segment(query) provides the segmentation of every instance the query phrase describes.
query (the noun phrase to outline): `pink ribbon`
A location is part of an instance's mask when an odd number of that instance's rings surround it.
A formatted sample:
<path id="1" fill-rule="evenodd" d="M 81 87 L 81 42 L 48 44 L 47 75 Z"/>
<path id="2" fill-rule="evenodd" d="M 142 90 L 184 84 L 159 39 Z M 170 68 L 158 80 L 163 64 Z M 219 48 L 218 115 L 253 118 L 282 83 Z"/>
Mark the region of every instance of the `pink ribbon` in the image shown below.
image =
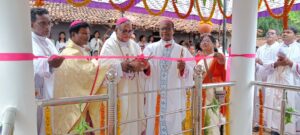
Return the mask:
<path id="1" fill-rule="evenodd" d="M 207 58 L 207 59 L 212 58 L 214 57 L 210 56 L 204 57 L 204 56 L 193 58 L 195 57 L 187 58 L 175 58 L 156 56 L 147 56 L 142 55 L 138 56 L 62 56 L 66 59 L 136 59 L 146 59 L 150 57 L 152 59 L 162 60 L 167 61 L 180 61 L 178 60 L 187 61 L 194 61 L 197 59 L 201 60 L 202 59 Z M 0 61 L 28 61 L 36 59 L 45 58 L 50 58 L 47 56 L 36 56 L 31 53 L 0 53 Z M 233 54 L 224 57 L 228 57 L 230 58 L 235 57 L 254 58 L 255 58 L 255 54 Z"/>

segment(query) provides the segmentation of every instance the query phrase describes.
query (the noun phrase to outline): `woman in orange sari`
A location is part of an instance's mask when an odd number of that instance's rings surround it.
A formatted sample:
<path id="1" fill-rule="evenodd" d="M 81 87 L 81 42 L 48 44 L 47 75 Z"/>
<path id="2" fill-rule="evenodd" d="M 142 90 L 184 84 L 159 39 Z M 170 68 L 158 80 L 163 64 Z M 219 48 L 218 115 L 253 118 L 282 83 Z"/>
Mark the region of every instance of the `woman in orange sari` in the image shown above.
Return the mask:
<path id="1" fill-rule="evenodd" d="M 217 83 L 224 82 L 225 80 L 226 75 L 225 66 L 225 57 L 221 54 L 217 52 L 213 51 L 216 45 L 216 40 L 213 36 L 209 35 L 205 35 L 201 37 L 200 38 L 200 47 L 202 48 L 202 52 L 200 53 L 200 57 L 207 57 L 203 59 L 199 59 L 198 65 L 202 65 L 204 67 L 205 71 L 203 83 Z M 209 126 L 216 125 L 221 123 L 220 118 L 220 108 L 218 107 L 213 107 L 211 108 L 203 109 L 202 112 L 202 125 L 205 126 Z M 215 88 L 207 89 L 202 91 L 203 99 L 202 106 L 218 105 L 220 99 L 218 99 L 216 93 L 222 93 L 223 91 L 223 87 L 219 88 Z M 215 127 L 204 130 L 204 134 L 207 135 L 220 135 L 220 132 L 219 127 Z"/>

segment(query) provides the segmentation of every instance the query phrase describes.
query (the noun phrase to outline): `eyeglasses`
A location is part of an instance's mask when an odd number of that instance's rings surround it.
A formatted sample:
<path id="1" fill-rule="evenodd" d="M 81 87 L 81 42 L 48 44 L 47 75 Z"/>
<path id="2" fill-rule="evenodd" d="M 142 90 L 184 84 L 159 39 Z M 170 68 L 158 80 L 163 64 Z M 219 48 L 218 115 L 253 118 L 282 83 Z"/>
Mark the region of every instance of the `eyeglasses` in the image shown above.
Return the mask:
<path id="1" fill-rule="evenodd" d="M 267 32 L 267 35 L 275 35 L 275 32 Z"/>
<path id="2" fill-rule="evenodd" d="M 133 30 L 121 30 L 120 28 L 120 32 L 123 34 L 131 34 L 135 31 Z"/>

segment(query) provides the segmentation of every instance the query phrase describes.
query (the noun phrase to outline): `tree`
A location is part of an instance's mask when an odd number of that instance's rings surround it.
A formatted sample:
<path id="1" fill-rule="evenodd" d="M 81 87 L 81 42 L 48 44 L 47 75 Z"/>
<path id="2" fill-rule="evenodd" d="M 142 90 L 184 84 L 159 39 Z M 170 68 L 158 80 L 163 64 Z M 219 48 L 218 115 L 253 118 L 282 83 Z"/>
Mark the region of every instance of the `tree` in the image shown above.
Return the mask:
<path id="1" fill-rule="evenodd" d="M 258 24 L 257 24 L 258 29 L 264 30 L 263 31 L 263 36 L 264 36 L 268 29 L 275 29 L 279 31 L 281 33 L 283 29 L 283 27 L 282 20 L 275 19 L 271 17 L 263 17 L 258 19 Z M 299 30 L 300 30 L 300 19 L 297 18 L 300 18 L 300 12 L 298 11 L 293 11 L 289 13 L 289 26 L 292 26 Z"/>

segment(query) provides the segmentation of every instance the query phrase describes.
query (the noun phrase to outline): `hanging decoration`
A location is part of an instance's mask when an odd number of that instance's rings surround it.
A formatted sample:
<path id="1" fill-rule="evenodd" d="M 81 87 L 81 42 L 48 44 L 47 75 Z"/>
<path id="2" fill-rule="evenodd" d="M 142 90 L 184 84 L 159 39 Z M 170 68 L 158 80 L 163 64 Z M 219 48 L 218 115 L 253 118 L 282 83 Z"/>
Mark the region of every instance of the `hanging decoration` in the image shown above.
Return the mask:
<path id="1" fill-rule="evenodd" d="M 231 87 L 227 86 L 226 88 L 225 86 L 226 94 L 225 99 L 225 103 L 230 103 L 230 97 L 231 91 Z M 229 122 L 230 120 L 230 107 L 227 105 L 225 108 L 225 116 L 226 122 Z M 230 135 L 230 126 L 231 125 L 227 124 L 225 126 L 225 135 Z"/>
<path id="2" fill-rule="evenodd" d="M 206 114 L 205 116 L 206 112 L 205 113 L 206 109 L 204 108 L 199 108 L 202 109 L 202 115 L 201 113 L 202 117 L 202 121 L 201 119 L 202 125 L 201 129 L 202 128 L 206 127 L 205 126 L 205 123 L 208 123 L 206 122 L 205 121 L 206 117 L 205 119 Z M 206 89 L 203 89 L 202 92 L 202 107 L 205 107 L 206 105 Z M 202 132 L 203 135 L 205 135 L 204 132 L 204 130 L 199 131 Z M 207 121 L 209 120 L 208 118 Z"/>
<path id="3" fill-rule="evenodd" d="M 160 120 L 160 115 L 159 117 L 160 113 L 160 103 L 161 97 L 159 93 L 158 92 L 156 99 L 156 106 L 155 110 L 156 108 L 155 113 L 155 122 L 154 133 L 155 135 L 159 135 Z"/>
<path id="4" fill-rule="evenodd" d="M 192 122 L 192 118 L 191 103 L 191 91 L 193 90 L 189 89 L 187 90 L 186 91 L 186 114 L 183 124 L 183 130 L 189 130 L 193 128 Z M 183 134 L 185 135 L 192 135 L 192 132 L 187 132 L 185 133 Z"/>
<path id="5" fill-rule="evenodd" d="M 100 105 L 100 111 L 99 109 L 100 115 L 100 128 L 104 128 L 105 126 L 105 112 L 106 108 L 104 102 L 101 102 Z M 105 135 L 105 130 L 103 129 L 100 130 L 100 135 Z"/>
<path id="6" fill-rule="evenodd" d="M 258 3 L 258 13 L 260 9 L 262 4 L 263 0 L 259 0 Z"/>
<path id="7" fill-rule="evenodd" d="M 68 3 L 74 6 L 75 7 L 80 7 L 88 5 L 92 0 L 84 0 L 80 2 L 74 2 L 74 0 L 66 0 L 67 2 Z"/>
<path id="8" fill-rule="evenodd" d="M 159 16 L 160 15 L 165 11 L 168 4 L 168 1 L 170 0 L 165 0 L 164 4 L 162 8 L 159 12 L 156 12 L 156 13 L 151 10 L 148 5 L 146 0 L 143 0 L 144 7 L 150 15 Z"/>
<path id="9" fill-rule="evenodd" d="M 175 13 L 176 13 L 179 18 L 184 19 L 188 17 L 191 13 L 194 5 L 194 0 L 190 0 L 190 5 L 188 11 L 185 15 L 182 15 L 179 11 L 177 6 L 176 5 L 176 1 L 174 0 L 172 0 L 172 4 L 174 8 Z"/>
<path id="10" fill-rule="evenodd" d="M 232 14 L 229 16 L 226 15 L 226 13 L 224 13 L 223 8 L 222 10 L 223 5 L 221 0 L 217 0 L 219 10 L 223 16 L 225 16 L 226 19 L 228 19 L 232 18 Z"/>
<path id="11" fill-rule="evenodd" d="M 122 117 L 121 108 L 122 110 L 121 104 L 121 100 L 119 97 L 117 100 L 117 135 L 121 135 L 121 129 L 120 125 Z"/>
<path id="12" fill-rule="evenodd" d="M 135 1 L 136 0 L 129 0 L 129 2 L 126 6 L 122 7 L 116 4 L 111 0 L 109 0 L 109 2 L 112 6 L 113 8 L 118 10 L 122 12 L 129 10 L 133 5 L 134 7 Z"/>
<path id="13" fill-rule="evenodd" d="M 270 7 L 267 1 L 268 0 L 264 0 L 264 2 L 266 6 L 268 13 L 269 11 L 270 16 L 276 19 L 282 19 L 283 21 L 283 27 L 284 29 L 288 28 L 288 14 L 291 10 L 294 4 L 295 0 L 284 0 L 284 2 L 283 13 L 282 13 L 279 15 L 275 14 Z"/>
<path id="14" fill-rule="evenodd" d="M 51 120 L 52 119 L 51 116 L 51 111 L 49 106 L 48 106 L 44 108 L 44 112 L 45 118 L 44 116 L 45 126 L 45 131 L 46 135 L 52 135 L 52 131 Z"/>
<path id="15" fill-rule="evenodd" d="M 263 129 L 264 123 L 264 115 L 263 117 L 264 111 L 264 106 L 263 95 L 263 91 L 261 87 L 259 90 L 259 135 L 263 135 L 264 133 Z"/>
<path id="16" fill-rule="evenodd" d="M 199 33 L 210 33 L 212 31 L 213 23 L 209 21 L 209 22 L 200 21 L 199 24 L 199 28 L 198 29 Z"/>
<path id="17" fill-rule="evenodd" d="M 40 7 L 44 5 L 44 0 L 36 0 L 34 4 L 34 6 Z"/>
<path id="18" fill-rule="evenodd" d="M 210 22 L 214 14 L 215 9 L 217 1 L 216 3 L 216 0 L 214 0 L 212 8 L 209 16 L 207 17 L 203 17 L 202 13 L 201 12 L 201 8 L 200 8 L 198 0 L 196 0 L 196 4 L 195 2 L 196 6 L 196 9 L 201 20 L 201 21 L 206 22 Z"/>

